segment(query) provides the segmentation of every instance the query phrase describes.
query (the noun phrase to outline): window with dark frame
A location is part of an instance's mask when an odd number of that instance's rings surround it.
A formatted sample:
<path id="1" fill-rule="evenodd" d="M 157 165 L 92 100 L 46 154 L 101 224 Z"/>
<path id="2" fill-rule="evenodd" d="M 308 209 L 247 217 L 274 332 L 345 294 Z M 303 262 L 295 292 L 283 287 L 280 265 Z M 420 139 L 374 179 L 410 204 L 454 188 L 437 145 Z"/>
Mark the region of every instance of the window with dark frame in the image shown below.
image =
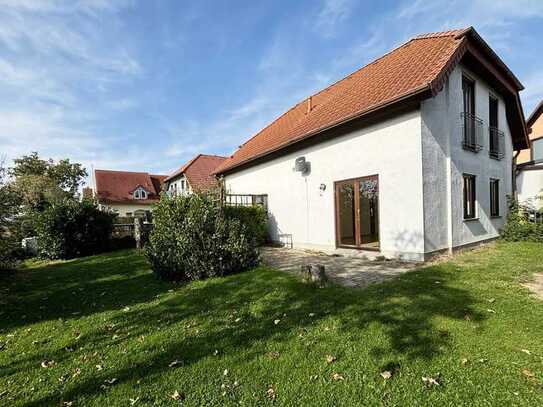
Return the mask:
<path id="1" fill-rule="evenodd" d="M 490 179 L 490 215 L 493 217 L 499 217 L 500 215 L 500 211 L 499 188 L 499 180 L 497 179 Z"/>
<path id="2" fill-rule="evenodd" d="M 463 205 L 464 219 L 474 219 L 476 216 L 476 176 L 468 174 L 463 174 Z"/>
<path id="3" fill-rule="evenodd" d="M 463 143 L 464 147 L 473 150 L 477 150 L 478 142 L 476 132 L 475 102 L 475 86 L 474 81 L 464 75 L 462 78 L 463 102 L 463 112 L 464 128 Z"/>
<path id="4" fill-rule="evenodd" d="M 492 156 L 499 156 L 500 152 L 498 122 L 498 105 L 499 103 L 497 98 L 491 95 L 489 97 L 489 151 Z"/>

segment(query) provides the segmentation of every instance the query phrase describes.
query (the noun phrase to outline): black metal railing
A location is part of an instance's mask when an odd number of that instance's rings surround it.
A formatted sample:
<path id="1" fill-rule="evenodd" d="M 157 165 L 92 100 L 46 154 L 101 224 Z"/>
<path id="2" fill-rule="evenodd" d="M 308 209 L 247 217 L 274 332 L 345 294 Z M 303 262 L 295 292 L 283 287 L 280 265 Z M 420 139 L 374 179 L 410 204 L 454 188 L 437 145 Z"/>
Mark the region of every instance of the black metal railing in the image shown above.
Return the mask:
<path id="1" fill-rule="evenodd" d="M 462 112 L 461 116 L 462 120 L 462 125 L 463 135 L 462 144 L 464 149 L 476 152 L 480 151 L 482 149 L 483 121 L 476 116 L 470 113 L 466 112 Z"/>
<path id="2" fill-rule="evenodd" d="M 230 206 L 262 206 L 267 208 L 267 195 L 263 194 L 224 194 L 224 204 Z"/>
<path id="3" fill-rule="evenodd" d="M 500 160 L 504 157 L 505 149 L 504 136 L 504 132 L 495 127 L 489 126 L 489 157 Z"/>

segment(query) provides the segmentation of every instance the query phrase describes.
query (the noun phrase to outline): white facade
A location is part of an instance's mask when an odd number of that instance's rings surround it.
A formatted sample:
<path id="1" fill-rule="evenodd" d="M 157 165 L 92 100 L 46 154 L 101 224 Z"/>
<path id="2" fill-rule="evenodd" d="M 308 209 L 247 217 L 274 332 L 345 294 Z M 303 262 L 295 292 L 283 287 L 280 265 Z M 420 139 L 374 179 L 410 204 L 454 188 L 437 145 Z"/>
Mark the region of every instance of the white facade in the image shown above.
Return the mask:
<path id="1" fill-rule="evenodd" d="M 176 195 L 190 194 L 192 191 L 190 185 L 188 181 L 184 175 L 179 176 L 171 179 L 167 181 L 167 191 L 169 194 Z"/>
<path id="2" fill-rule="evenodd" d="M 114 212 L 122 217 L 132 217 L 136 215 L 140 215 L 144 212 L 148 211 L 152 211 L 152 204 L 146 203 L 148 204 L 136 204 L 138 203 L 131 204 L 111 203 L 106 204 L 101 204 L 100 206 L 102 209 Z"/>
<path id="3" fill-rule="evenodd" d="M 525 169 L 518 173 L 516 180 L 517 184 L 518 200 L 523 203 L 537 210 L 543 208 L 543 169 Z"/>
<path id="4" fill-rule="evenodd" d="M 291 237 L 294 246 L 327 250 L 336 248 L 334 197 L 334 182 L 373 175 L 379 176 L 379 215 L 380 251 L 384 256 L 423 260 L 426 254 L 496 237 L 506 217 L 506 194 L 511 193 L 511 172 L 512 144 L 503 101 L 499 97 L 499 127 L 505 134 L 505 157 L 501 160 L 491 159 L 488 154 L 488 140 L 484 141 L 482 151 L 476 153 L 462 149 L 461 113 L 463 109 L 461 80 L 463 72 L 470 74 L 476 82 L 476 115 L 483 119 L 487 130 L 489 87 L 477 77 L 457 66 L 450 76 L 444 88 L 437 96 L 422 103 L 419 109 L 320 143 L 226 175 L 224 179 L 227 192 L 235 194 L 267 194 L 270 219 L 270 235 L 273 240 L 280 241 L 283 234 Z M 467 221 L 463 220 L 463 190 L 462 177 L 464 173 L 475 175 L 477 188 L 477 219 Z M 489 214 L 489 178 L 500 179 L 500 217 L 491 218 Z M 295 159 L 303 155 L 310 164 L 310 173 L 304 176 L 293 170 Z"/>

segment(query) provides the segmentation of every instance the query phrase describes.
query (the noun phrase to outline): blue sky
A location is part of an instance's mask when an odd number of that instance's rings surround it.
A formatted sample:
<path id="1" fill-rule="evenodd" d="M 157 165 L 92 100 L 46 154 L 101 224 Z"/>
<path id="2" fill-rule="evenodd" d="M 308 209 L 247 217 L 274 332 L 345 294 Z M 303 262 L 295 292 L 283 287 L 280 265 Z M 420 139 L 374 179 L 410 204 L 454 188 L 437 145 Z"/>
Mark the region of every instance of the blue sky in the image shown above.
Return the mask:
<path id="1" fill-rule="evenodd" d="M 400 1 L 360 2 L 352 0 L 273 1 L 82 0 L 0 0 L 0 155 L 10 159 L 36 150 L 44 157 L 68 157 L 89 167 L 168 173 L 199 152 L 229 155 L 245 140 L 299 100 L 339 79 L 416 34 L 473 25 L 527 87 L 521 96 L 527 116 L 543 95 L 543 71 L 540 67 L 543 48 L 543 1 L 518 0 L 428 1 Z"/>

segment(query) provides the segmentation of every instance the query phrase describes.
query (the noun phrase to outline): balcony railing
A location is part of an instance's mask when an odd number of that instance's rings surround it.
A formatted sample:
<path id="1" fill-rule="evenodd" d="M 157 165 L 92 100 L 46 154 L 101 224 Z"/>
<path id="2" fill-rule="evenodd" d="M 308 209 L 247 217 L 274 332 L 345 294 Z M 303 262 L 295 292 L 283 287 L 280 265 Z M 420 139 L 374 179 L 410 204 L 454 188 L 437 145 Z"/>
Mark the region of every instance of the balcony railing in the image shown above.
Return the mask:
<path id="1" fill-rule="evenodd" d="M 267 200 L 268 196 L 264 194 L 265 195 L 245 194 L 224 194 L 224 204 L 228 206 L 262 206 L 267 209 Z"/>
<path id="2" fill-rule="evenodd" d="M 495 127 L 489 126 L 489 156 L 494 159 L 501 160 L 504 156 L 505 148 L 504 137 L 504 132 Z"/>
<path id="3" fill-rule="evenodd" d="M 463 135 L 462 144 L 464 149 L 476 152 L 480 151 L 482 148 L 483 125 L 483 121 L 479 118 L 472 114 L 467 112 L 462 112 L 461 116 L 462 120 L 462 125 Z"/>

